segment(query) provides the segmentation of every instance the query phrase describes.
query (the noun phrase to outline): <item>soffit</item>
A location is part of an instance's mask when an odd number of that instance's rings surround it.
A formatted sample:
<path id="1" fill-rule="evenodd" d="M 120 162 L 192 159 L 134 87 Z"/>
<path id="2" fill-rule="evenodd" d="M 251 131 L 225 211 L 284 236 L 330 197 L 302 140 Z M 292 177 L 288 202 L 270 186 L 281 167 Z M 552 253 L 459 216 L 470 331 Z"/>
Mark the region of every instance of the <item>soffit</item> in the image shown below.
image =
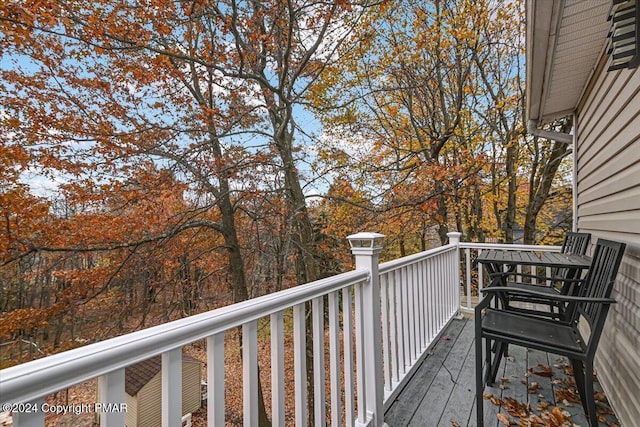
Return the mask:
<path id="1" fill-rule="evenodd" d="M 609 25 L 607 18 L 612 0 L 528 0 L 527 5 L 527 113 L 529 120 L 541 120 L 557 118 L 568 114 L 574 111 L 603 50 L 606 44 Z"/>

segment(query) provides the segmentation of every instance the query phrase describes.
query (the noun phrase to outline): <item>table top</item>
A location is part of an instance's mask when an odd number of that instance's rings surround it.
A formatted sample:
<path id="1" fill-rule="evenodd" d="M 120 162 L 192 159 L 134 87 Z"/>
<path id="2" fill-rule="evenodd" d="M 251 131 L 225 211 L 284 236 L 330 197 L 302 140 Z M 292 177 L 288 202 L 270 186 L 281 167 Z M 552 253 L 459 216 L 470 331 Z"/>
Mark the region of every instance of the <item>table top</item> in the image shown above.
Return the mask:
<path id="1" fill-rule="evenodd" d="M 567 267 L 585 269 L 590 268 L 591 258 L 583 255 L 567 254 L 557 252 L 535 251 L 509 250 L 497 250 L 490 249 L 481 252 L 478 256 L 477 261 L 484 264 L 523 265 L 534 265 L 546 267 L 566 268 Z"/>

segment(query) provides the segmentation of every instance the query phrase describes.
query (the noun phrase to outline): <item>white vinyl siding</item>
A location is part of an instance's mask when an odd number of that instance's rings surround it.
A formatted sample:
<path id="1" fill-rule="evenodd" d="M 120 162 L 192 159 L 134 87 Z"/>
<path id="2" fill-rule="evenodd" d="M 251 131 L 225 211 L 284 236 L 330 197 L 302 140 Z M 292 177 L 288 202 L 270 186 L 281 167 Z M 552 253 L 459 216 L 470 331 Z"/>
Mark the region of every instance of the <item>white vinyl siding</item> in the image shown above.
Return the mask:
<path id="1" fill-rule="evenodd" d="M 640 360 L 640 80 L 640 70 L 604 71 L 604 57 L 589 89 L 584 95 L 576 117 L 576 210 L 578 231 L 593 233 L 593 244 L 599 237 L 624 242 L 627 247 L 612 296 L 619 302 L 612 306 L 600 343 L 596 362 L 599 378 L 623 426 L 634 426 L 640 418 Z"/>

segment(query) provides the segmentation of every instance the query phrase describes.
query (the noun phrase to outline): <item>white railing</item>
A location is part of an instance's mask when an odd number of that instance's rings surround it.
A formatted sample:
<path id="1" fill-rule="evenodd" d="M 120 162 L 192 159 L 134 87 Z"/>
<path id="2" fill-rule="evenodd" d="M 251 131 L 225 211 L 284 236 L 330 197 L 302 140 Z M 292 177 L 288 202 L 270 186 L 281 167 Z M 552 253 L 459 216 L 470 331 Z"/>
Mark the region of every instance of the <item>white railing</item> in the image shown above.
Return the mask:
<path id="1" fill-rule="evenodd" d="M 26 404 L 14 408 L 42 408 L 46 396 L 90 379 L 98 378 L 98 396 L 100 403 L 121 405 L 125 401 L 125 367 L 157 355 L 162 355 L 162 426 L 178 426 L 182 418 L 181 402 L 182 384 L 182 347 L 205 338 L 207 349 L 207 414 L 209 426 L 223 426 L 225 422 L 225 333 L 240 326 L 242 330 L 243 410 L 244 425 L 258 426 L 258 328 L 270 327 L 271 410 L 270 415 L 274 426 L 307 425 L 307 316 L 311 317 L 313 341 L 313 417 L 316 425 L 383 426 L 385 406 L 390 404 L 452 318 L 462 309 L 472 309 L 471 290 L 473 276 L 483 282 L 482 273 L 472 261 L 478 251 L 489 248 L 518 249 L 532 248 L 525 246 L 460 243 L 460 233 L 449 233 L 451 244 L 382 264 L 378 264 L 379 248 L 372 239 L 368 247 L 365 238 L 380 236 L 362 233 L 351 237 L 357 268 L 353 271 L 104 341 L 23 364 L 0 371 L 0 398 L 3 403 Z M 14 413 L 13 426 L 44 426 L 44 410 Z M 125 425 L 125 415 L 122 410 L 100 413 L 101 426 Z M 293 351 L 294 367 L 294 383 L 292 387 L 285 384 L 285 352 Z M 285 401 L 294 399 L 294 419 L 285 418 Z M 286 334 L 293 336 L 293 349 L 285 349 Z M 461 308 L 461 288 L 465 288 L 467 296 Z M 556 250 L 560 248 L 535 246 L 536 250 Z M 461 250 L 466 259 L 461 263 Z"/>
<path id="2" fill-rule="evenodd" d="M 464 252 L 464 263 L 462 264 L 461 285 L 461 311 L 469 313 L 473 313 L 480 291 L 488 282 L 488 278 L 485 277 L 483 268 L 475 260 L 480 253 L 484 250 L 493 249 L 518 251 L 523 250 L 528 250 L 558 252 L 562 248 L 559 246 L 541 246 L 537 245 L 505 244 L 479 243 L 461 242 L 459 246 Z M 516 272 L 522 273 L 522 266 L 518 265 Z M 547 278 L 551 275 L 548 268 L 546 274 Z M 533 283 L 535 283 L 535 278 L 533 278 Z"/>
<path id="3" fill-rule="evenodd" d="M 450 233 L 451 244 L 380 265 L 383 338 L 383 355 L 385 404 L 391 404 L 404 383 L 410 377 L 440 333 L 457 313 L 460 307 L 459 296 L 459 252 L 457 248 L 460 233 Z"/>

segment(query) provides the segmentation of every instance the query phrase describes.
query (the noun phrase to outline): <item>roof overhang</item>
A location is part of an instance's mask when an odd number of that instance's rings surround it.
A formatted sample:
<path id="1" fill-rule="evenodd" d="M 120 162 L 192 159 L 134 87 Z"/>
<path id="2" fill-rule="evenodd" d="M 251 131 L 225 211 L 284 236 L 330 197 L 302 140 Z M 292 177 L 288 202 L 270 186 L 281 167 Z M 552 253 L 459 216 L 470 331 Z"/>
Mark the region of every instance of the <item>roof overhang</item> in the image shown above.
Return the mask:
<path id="1" fill-rule="evenodd" d="M 536 122 L 544 122 L 565 116 L 574 112 L 578 104 L 606 46 L 609 23 L 607 19 L 612 0 L 527 0 L 526 76 L 527 108 L 527 119 Z"/>

